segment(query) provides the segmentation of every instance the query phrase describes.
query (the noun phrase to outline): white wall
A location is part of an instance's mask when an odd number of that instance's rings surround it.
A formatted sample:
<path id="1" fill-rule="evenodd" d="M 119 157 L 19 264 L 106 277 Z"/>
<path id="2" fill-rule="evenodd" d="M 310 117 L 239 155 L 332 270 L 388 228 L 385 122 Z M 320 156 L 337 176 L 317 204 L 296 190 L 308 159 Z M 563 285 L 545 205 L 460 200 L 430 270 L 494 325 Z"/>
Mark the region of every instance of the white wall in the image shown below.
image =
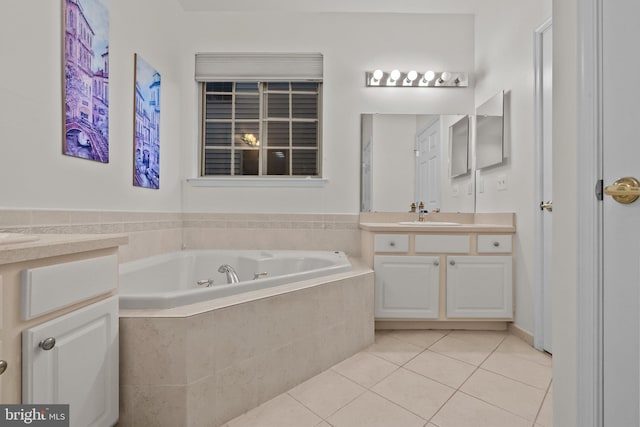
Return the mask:
<path id="1" fill-rule="evenodd" d="M 578 46 L 576 20 L 578 0 L 553 1 L 553 78 L 554 82 L 553 105 L 553 189 L 554 201 L 553 224 L 553 253 L 563 255 L 554 257 L 552 267 L 553 302 L 552 307 L 553 324 L 552 339 L 554 354 L 553 360 L 554 412 L 554 426 L 577 427 L 577 349 L 576 345 L 577 319 L 577 231 L 576 221 L 578 217 L 576 193 L 577 185 L 577 132 L 578 128 L 577 107 Z"/>
<path id="2" fill-rule="evenodd" d="M 535 178 L 534 163 L 535 155 L 534 132 L 534 95 L 533 34 L 536 28 L 545 22 L 552 14 L 552 0 L 537 2 L 514 2 L 510 0 L 486 0 L 486 4 L 478 12 L 475 23 L 476 33 L 476 82 L 475 93 L 476 105 L 480 105 L 500 90 L 508 91 L 505 107 L 509 114 L 510 127 L 507 131 L 509 157 L 504 165 L 477 172 L 477 186 L 481 186 L 480 180 L 484 181 L 484 193 L 477 192 L 476 212 L 516 212 L 517 232 L 515 242 L 515 323 L 524 330 L 533 333 L 535 234 L 534 219 L 538 201 L 534 200 Z M 507 191 L 497 191 L 497 178 L 504 174 L 507 184 Z"/>
<path id="3" fill-rule="evenodd" d="M 183 105 L 182 155 L 183 179 L 197 176 L 197 86 L 193 80 L 194 53 L 207 51 L 320 52 L 324 54 L 323 135 L 323 174 L 329 181 L 325 187 L 309 189 L 287 188 L 197 188 L 184 184 L 184 210 L 188 212 L 244 212 L 357 213 L 359 209 L 360 141 L 360 113 L 378 113 L 446 114 L 471 112 L 473 108 L 473 89 L 421 90 L 401 88 L 365 88 L 364 72 L 375 68 L 390 69 L 472 70 L 474 65 L 473 15 L 338 14 L 324 13 L 315 14 L 275 13 L 188 13 L 179 31 L 183 46 L 180 62 L 184 65 L 181 92 L 185 101 Z"/>
<path id="4" fill-rule="evenodd" d="M 98 209 L 156 211 L 179 211 L 181 206 L 179 177 L 180 99 L 180 71 L 175 60 L 178 43 L 176 20 L 182 13 L 176 0 L 138 0 L 134 2 L 111 1 L 110 64 L 110 163 L 103 164 L 62 155 L 62 103 L 61 0 L 7 0 L 2 3 L 0 18 L 0 74 L 0 208 Z M 161 174 L 160 191 L 132 187 L 133 117 L 133 52 L 137 52 L 160 71 L 162 78 L 161 150 Z"/>

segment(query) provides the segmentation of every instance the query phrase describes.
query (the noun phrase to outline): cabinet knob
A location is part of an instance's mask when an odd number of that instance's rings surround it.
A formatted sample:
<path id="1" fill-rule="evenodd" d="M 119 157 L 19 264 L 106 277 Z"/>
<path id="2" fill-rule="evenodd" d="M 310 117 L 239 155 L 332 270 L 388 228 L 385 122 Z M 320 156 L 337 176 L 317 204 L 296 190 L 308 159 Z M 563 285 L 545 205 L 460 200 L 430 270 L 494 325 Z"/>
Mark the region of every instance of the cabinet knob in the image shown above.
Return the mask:
<path id="1" fill-rule="evenodd" d="M 392 241 L 388 244 L 392 247 L 396 246 L 395 245 L 395 242 Z"/>
<path id="2" fill-rule="evenodd" d="M 39 343 L 39 347 L 46 351 L 48 351 L 54 348 L 56 343 L 56 342 L 55 338 L 51 337 L 45 339 Z"/>
<path id="3" fill-rule="evenodd" d="M 435 260 L 433 263 L 434 266 L 439 266 L 439 260 Z"/>
<path id="4" fill-rule="evenodd" d="M 6 361 L 4 360 L 0 360 L 0 375 L 2 375 L 6 370 L 8 365 Z"/>
<path id="5" fill-rule="evenodd" d="M 449 263 L 452 267 L 453 266 L 456 264 L 455 260 L 450 260 Z"/>
<path id="6" fill-rule="evenodd" d="M 493 244 L 494 247 L 499 247 L 500 245 L 501 244 L 497 241 L 494 241 Z"/>

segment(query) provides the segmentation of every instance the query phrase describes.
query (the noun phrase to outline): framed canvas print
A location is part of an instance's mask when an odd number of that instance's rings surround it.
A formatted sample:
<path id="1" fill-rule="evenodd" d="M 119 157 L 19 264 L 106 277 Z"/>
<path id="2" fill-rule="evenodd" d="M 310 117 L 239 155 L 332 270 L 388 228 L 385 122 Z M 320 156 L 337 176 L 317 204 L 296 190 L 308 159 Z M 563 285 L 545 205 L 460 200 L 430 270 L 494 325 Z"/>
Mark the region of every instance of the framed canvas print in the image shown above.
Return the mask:
<path id="1" fill-rule="evenodd" d="M 109 0 L 62 0 L 63 8 L 63 114 L 64 118 L 63 131 L 63 154 L 104 163 L 109 163 Z"/>
<path id="2" fill-rule="evenodd" d="M 159 189 L 160 171 L 160 88 L 161 78 L 159 72 L 137 54 L 134 54 L 134 154 L 133 186 L 136 186 L 155 189 Z"/>

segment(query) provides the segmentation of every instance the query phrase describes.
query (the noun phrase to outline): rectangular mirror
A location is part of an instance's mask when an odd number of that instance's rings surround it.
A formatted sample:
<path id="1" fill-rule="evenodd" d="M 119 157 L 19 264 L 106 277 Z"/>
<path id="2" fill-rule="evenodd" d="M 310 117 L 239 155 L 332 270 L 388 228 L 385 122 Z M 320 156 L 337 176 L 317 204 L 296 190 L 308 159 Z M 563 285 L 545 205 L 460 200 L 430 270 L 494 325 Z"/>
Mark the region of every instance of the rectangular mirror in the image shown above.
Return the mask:
<path id="1" fill-rule="evenodd" d="M 464 116 L 464 117 L 449 127 L 450 178 L 458 177 L 466 174 L 470 172 L 469 150 L 470 132 L 470 121 L 469 116 Z"/>
<path id="2" fill-rule="evenodd" d="M 468 173 L 472 163 L 469 158 L 469 117 L 465 115 L 411 114 L 363 114 L 361 118 L 361 211 L 366 212 L 376 211 L 383 212 L 408 212 L 412 202 L 418 203 L 423 200 L 426 209 L 430 211 L 437 208 L 444 212 L 474 212 L 475 204 L 474 174 Z M 462 158 L 456 161 L 464 171 L 455 177 L 451 177 L 452 151 L 450 145 L 455 140 L 455 155 Z"/>
<path id="3" fill-rule="evenodd" d="M 476 125 L 475 140 L 476 148 L 475 152 L 476 160 L 476 168 L 481 169 L 501 164 L 504 159 L 504 92 L 501 91 L 476 108 Z"/>

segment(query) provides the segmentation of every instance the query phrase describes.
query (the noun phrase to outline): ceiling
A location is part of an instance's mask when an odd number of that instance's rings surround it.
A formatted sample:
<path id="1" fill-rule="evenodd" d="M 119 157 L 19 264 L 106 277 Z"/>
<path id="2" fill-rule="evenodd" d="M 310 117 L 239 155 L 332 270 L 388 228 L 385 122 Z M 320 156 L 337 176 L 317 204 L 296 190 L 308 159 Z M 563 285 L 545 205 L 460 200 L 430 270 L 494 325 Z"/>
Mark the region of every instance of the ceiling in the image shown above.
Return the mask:
<path id="1" fill-rule="evenodd" d="M 296 12 L 322 13 L 339 12 L 345 13 L 360 12 L 389 13 L 458 13 L 475 14 L 480 5 L 487 2 L 483 0 L 312 0 L 177 0 L 185 11 L 203 11 L 236 12 L 242 11 L 273 12 L 283 11 Z"/>

